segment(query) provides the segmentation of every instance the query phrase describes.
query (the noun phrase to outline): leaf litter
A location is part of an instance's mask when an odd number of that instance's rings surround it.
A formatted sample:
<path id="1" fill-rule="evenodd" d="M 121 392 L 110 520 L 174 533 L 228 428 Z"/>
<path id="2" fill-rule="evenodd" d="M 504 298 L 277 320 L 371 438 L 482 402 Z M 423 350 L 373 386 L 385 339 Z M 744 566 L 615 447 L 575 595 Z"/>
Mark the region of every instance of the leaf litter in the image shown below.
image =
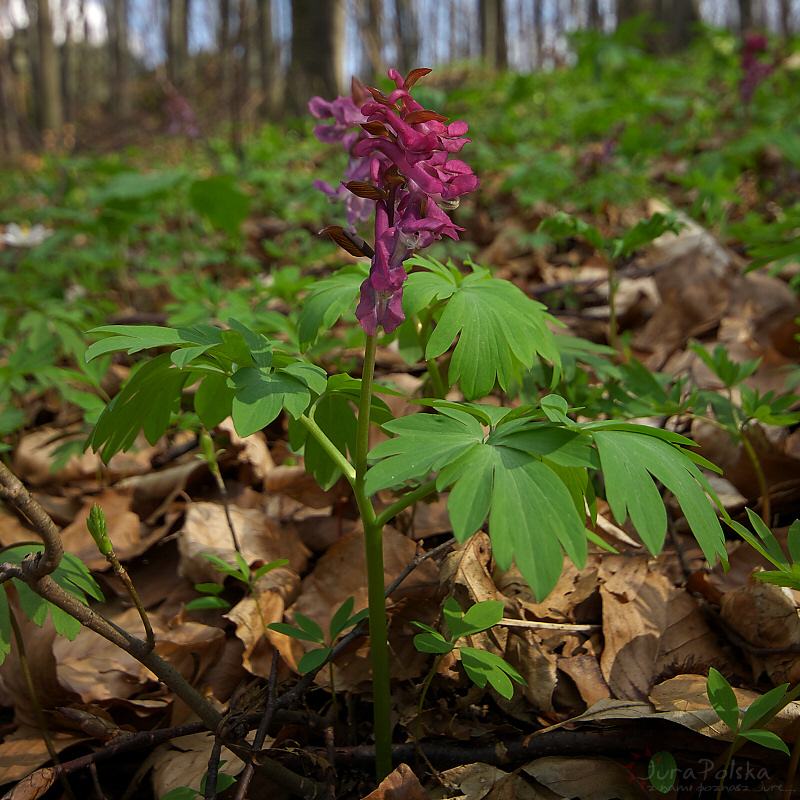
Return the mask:
<path id="1" fill-rule="evenodd" d="M 506 658 L 527 681 L 511 700 L 468 684 L 453 655 L 440 661 L 421 719 L 421 751 L 435 769 L 423 784 L 405 763 L 368 795 L 357 777 L 342 779 L 340 796 L 418 800 L 462 795 L 469 798 L 645 797 L 646 756 L 663 747 L 714 761 L 730 736 L 705 696 L 705 674 L 714 666 L 731 679 L 741 707 L 773 685 L 796 680 L 800 633 L 796 594 L 751 578 L 765 564 L 752 549 L 730 540 L 731 572 L 701 573 L 702 556 L 667 494 L 672 533 L 667 548 L 657 559 L 647 554 L 630 525 L 616 526 L 601 501 L 595 530 L 617 553 L 591 546 L 585 568 L 578 570 L 568 558 L 553 594 L 538 601 L 516 571 L 498 572 L 485 533 L 420 564 L 388 599 L 398 757 L 413 766 L 417 692 L 431 661 L 413 648 L 414 620 L 439 627 L 441 605 L 451 595 L 464 608 L 487 599 L 504 602 L 502 624 L 469 638 L 469 644 Z M 353 596 L 355 612 L 367 606 L 363 539 L 346 483 L 322 491 L 297 460 L 289 464 L 285 429 L 239 437 L 227 419 L 217 430 L 225 444 L 220 460 L 229 495 L 230 512 L 247 564 L 254 568 L 284 557 L 290 563 L 258 578 L 256 598 L 215 568 L 204 553 L 237 565 L 225 509 L 208 470 L 191 451 L 153 469 L 153 457 L 169 453 L 166 441 L 115 457 L 99 481 L 97 457 L 84 456 L 53 473 L 53 430 L 33 430 L 15 448 L 14 467 L 60 524 L 67 548 L 92 566 L 109 600 L 101 609 L 113 622 L 136 632 L 139 618 L 85 531 L 85 517 L 94 501 L 105 509 L 116 551 L 129 569 L 155 626 L 158 650 L 192 683 L 224 706 L 246 686 L 264 686 L 275 654 L 279 655 L 279 693 L 291 685 L 299 659 L 314 646 L 263 628 L 305 616 L 326 630 L 337 608 Z M 798 364 L 794 337 L 800 305 L 783 280 L 759 273 L 742 274 L 743 260 L 693 223 L 678 234 L 663 234 L 620 278 L 618 312 L 631 331 L 630 349 L 648 367 L 676 377 L 688 375 L 700 389 L 723 388 L 689 345 L 697 339 L 707 351 L 722 342 L 734 360 L 762 359 L 746 385 L 763 392 L 785 387 L 785 367 Z M 19 618 L 55 750 L 72 754 L 102 747 L 116 735 L 189 722 L 188 711 L 129 656 L 85 630 L 72 642 Z M 333 752 L 311 718 L 329 713 L 331 674 L 322 670 L 304 704 L 276 726 L 269 746 L 308 764 L 335 754 L 339 773 L 369 763 L 366 715 L 371 681 L 367 640 L 356 638 L 335 662 L 332 680 L 343 707 L 333 729 Z M 571 334 L 598 340 L 608 322 L 607 263 L 576 240 L 571 250 L 542 257 L 515 251 L 513 225 L 525 231 L 528 222 L 514 219 L 475 260 L 492 262 L 517 284 L 574 284 L 583 303 L 580 315 L 560 314 Z M 7 797 L 39 798 L 54 780 L 17 655 L 13 651 L 0 668 L 0 702 L 9 712 L 0 747 L 0 784 L 17 785 Z M 384 534 L 387 586 L 425 550 L 447 541 L 446 496 L 401 515 Z M 779 518 L 796 514 L 800 448 L 794 429 L 761 424 L 752 435 Z M 695 421 L 689 430 L 704 457 L 724 468 L 731 514 L 759 501 L 761 489 L 741 446 L 719 430 Z M 175 786 L 197 786 L 208 762 L 212 737 L 197 734 L 152 751 L 150 779 L 157 796 Z M 202 583 L 218 583 L 228 610 L 186 610 Z M 3 546 L 35 538 L 23 522 L 5 513 L 0 530 Z M 419 379 L 395 371 L 398 361 L 389 351 L 379 357 L 388 383 L 416 388 Z M 792 743 L 799 704 L 789 705 L 768 727 Z M 224 768 L 235 773 L 242 766 L 231 753 Z M 613 228 L 611 209 L 594 222 Z M 749 751 L 774 772 L 776 761 Z M 386 396 L 396 414 L 401 400 Z M 641 215 L 662 209 L 653 202 Z"/>

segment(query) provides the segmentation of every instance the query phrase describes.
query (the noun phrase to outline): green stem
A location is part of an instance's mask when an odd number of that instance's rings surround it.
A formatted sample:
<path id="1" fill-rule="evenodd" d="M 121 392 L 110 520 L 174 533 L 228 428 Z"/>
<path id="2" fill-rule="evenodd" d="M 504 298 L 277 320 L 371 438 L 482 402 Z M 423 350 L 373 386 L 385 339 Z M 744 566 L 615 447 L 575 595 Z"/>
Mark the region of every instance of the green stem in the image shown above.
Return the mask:
<path id="1" fill-rule="evenodd" d="M 609 260 L 608 275 L 609 303 L 609 344 L 615 351 L 618 347 L 617 317 L 616 310 L 616 266 L 613 259 Z"/>
<path id="2" fill-rule="evenodd" d="M 743 426 L 740 430 L 742 445 L 753 467 L 761 495 L 762 503 L 762 511 L 761 516 L 766 526 L 771 527 L 772 519 L 771 501 L 767 482 L 763 468 L 752 444 L 750 441 L 746 431 Z"/>
<path id="3" fill-rule="evenodd" d="M 367 337 L 362 377 L 356 440 L 354 494 L 362 519 L 364 529 L 367 573 L 371 661 L 373 677 L 373 705 L 376 763 L 376 774 L 379 782 L 391 772 L 391 701 L 382 535 L 383 524 L 379 523 L 372 504 L 365 492 L 365 478 L 368 465 L 367 460 L 372 392 L 377 341 L 376 334 Z"/>
<path id="4" fill-rule="evenodd" d="M 435 359 L 425 358 L 430 383 L 434 396 L 441 399 L 445 399 L 448 389 L 442 377 L 438 364 Z M 428 312 L 423 321 L 417 321 L 415 328 L 420 347 L 424 356 L 430 336 L 432 316 L 435 307 Z"/>
<path id="5" fill-rule="evenodd" d="M 297 420 L 308 430 L 330 458 L 334 461 L 350 484 L 354 487 L 356 479 L 356 471 L 350 463 L 314 420 L 313 418 L 303 414 Z"/>
<path id="6" fill-rule="evenodd" d="M 148 616 L 141 600 L 129 575 L 112 549 L 109 553 L 106 554 L 106 559 L 112 567 L 115 574 L 124 585 L 138 612 L 144 628 L 146 644 L 148 651 L 153 651 L 155 647 L 155 642 L 154 633 Z"/>
<path id="7" fill-rule="evenodd" d="M 425 498 L 436 490 L 436 480 L 431 480 L 421 485 L 399 499 L 394 503 L 385 509 L 377 516 L 376 523 L 383 527 L 403 510 Z"/>

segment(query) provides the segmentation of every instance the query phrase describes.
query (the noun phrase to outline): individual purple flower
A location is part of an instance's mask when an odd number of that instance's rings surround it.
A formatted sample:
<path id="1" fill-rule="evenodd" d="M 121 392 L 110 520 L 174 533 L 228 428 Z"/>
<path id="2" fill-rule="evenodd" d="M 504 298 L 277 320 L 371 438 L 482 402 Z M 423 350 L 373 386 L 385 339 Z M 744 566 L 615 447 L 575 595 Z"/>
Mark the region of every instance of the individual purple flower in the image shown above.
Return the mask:
<path id="1" fill-rule="evenodd" d="M 388 333 L 393 332 L 404 320 L 402 309 L 402 286 L 407 277 L 403 264 L 404 259 L 413 251 L 407 245 L 405 238 L 398 226 L 389 226 L 389 209 L 386 201 L 381 200 L 376 204 L 375 239 L 375 253 L 372 260 L 369 277 L 362 283 L 360 301 L 356 310 L 356 315 L 368 335 L 374 335 L 380 325 Z"/>

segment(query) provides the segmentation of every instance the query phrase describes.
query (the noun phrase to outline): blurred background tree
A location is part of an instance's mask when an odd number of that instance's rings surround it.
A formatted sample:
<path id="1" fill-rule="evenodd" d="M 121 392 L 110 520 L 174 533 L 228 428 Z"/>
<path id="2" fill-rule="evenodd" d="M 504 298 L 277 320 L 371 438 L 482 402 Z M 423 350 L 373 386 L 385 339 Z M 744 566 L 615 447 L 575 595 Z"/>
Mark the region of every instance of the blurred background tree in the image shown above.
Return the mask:
<path id="1" fill-rule="evenodd" d="M 788 37 L 800 27 L 800 0 L 542 0 L 0 0 L 0 158 L 9 161 L 26 148 L 122 145 L 140 135 L 166 130 L 194 131 L 226 121 L 232 124 L 234 142 L 248 125 L 304 112 L 308 99 L 315 93 L 330 97 L 347 90 L 351 73 L 371 82 L 393 65 L 403 73 L 417 66 L 526 71 L 556 68 L 570 59 L 568 35 L 584 28 L 608 33 L 635 17 L 640 17 L 641 46 L 659 54 L 673 52 L 688 45 L 698 22 L 740 30 L 760 29 Z"/>

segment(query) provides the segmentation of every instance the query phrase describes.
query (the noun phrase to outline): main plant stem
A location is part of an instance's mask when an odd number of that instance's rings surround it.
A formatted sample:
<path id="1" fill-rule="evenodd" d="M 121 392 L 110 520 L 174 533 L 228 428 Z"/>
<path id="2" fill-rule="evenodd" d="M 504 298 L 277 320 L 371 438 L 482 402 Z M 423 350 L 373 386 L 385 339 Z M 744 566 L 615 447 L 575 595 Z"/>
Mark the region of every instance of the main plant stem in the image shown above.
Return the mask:
<path id="1" fill-rule="evenodd" d="M 373 684 L 373 705 L 376 763 L 376 773 L 379 781 L 391 772 L 391 757 L 390 680 L 382 537 L 383 523 L 378 521 L 373 505 L 366 495 L 365 490 L 372 390 L 377 342 L 377 335 L 373 334 L 367 338 L 362 376 L 356 439 L 354 494 L 362 519 L 365 539 L 368 591 L 370 643 Z"/>

